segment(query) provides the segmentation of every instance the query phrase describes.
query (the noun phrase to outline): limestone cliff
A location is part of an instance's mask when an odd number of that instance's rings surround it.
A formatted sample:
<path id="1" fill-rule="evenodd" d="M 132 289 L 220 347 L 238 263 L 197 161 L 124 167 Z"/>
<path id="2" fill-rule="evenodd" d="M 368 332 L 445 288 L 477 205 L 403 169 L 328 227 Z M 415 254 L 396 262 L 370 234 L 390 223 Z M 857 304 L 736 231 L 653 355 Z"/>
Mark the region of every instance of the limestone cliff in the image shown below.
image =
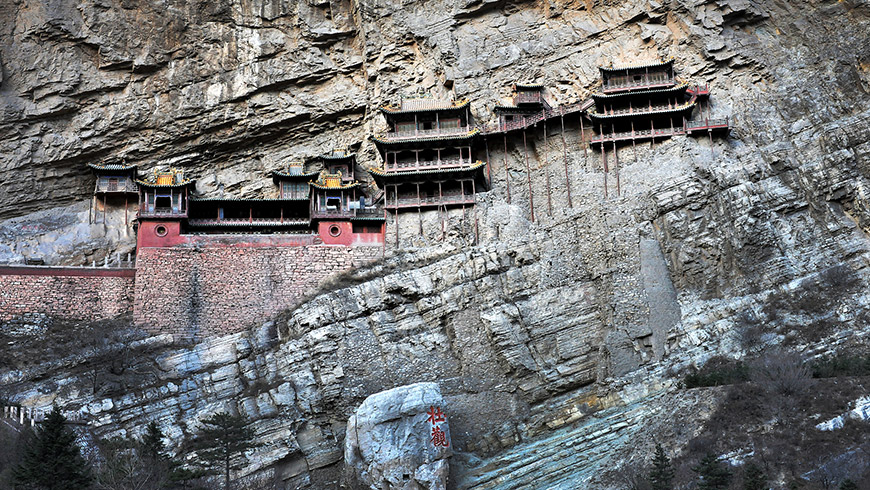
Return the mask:
<path id="1" fill-rule="evenodd" d="M 538 220 L 531 223 L 524 162 L 516 146 L 490 148 L 494 187 L 477 207 L 481 240 L 472 245 L 466 222 L 453 219 L 445 246 L 431 233 L 407 244 L 418 246 L 357 274 L 348 286 L 317 297 L 255 331 L 178 347 L 162 337 L 141 340 L 128 373 L 93 391 L 83 355 L 7 363 L 0 381 L 20 401 L 43 406 L 53 400 L 88 413 L 98 434 L 133 432 L 154 417 L 176 438 L 188 433 L 198 415 L 228 406 L 252 416 L 263 447 L 248 471 L 274 472 L 285 484 L 325 487 L 339 482 L 345 422 L 367 395 L 405 384 L 437 380 L 448 407 L 455 452 L 450 481 L 459 488 L 609 488 L 603 474 L 665 434 L 674 450 L 691 438 L 714 412 L 720 393 L 678 391 L 675 373 L 717 355 L 744 357 L 747 318 L 764 329 L 764 343 L 786 343 L 810 355 L 860 346 L 868 334 L 868 295 L 841 276 L 867 282 L 870 128 L 870 5 L 859 1 L 480 1 L 391 2 L 334 0 L 317 2 L 164 2 L 7 3 L 0 6 L 0 47 L 2 118 L 0 122 L 0 256 L 8 260 L 37 253 L 71 264 L 129 247 L 129 238 L 101 226 L 82 226 L 69 213 L 84 214 L 92 183 L 84 163 L 95 160 L 180 165 L 199 175 L 197 192 L 257 195 L 268 185 L 267 172 L 288 159 L 315 155 L 336 145 L 358 147 L 363 166 L 378 160 L 367 137 L 382 121 L 371 109 L 416 89 L 471 98 L 474 117 L 484 121 L 514 80 L 545 82 L 555 103 L 583 99 L 596 84 L 597 65 L 674 56 L 680 75 L 712 86 L 713 114 L 732 116 L 733 129 L 728 140 L 677 139 L 620 151 L 622 193 L 605 198 L 599 153 L 578 146 L 577 121 L 567 121 L 569 208 L 558 127 L 550 127 L 546 147 L 540 127 L 533 143 L 531 186 Z M 547 213 L 546 176 L 552 178 L 552 213 Z M 18 335 L 12 349 L 34 341 Z M 815 304 L 799 300 L 826 292 Z"/>

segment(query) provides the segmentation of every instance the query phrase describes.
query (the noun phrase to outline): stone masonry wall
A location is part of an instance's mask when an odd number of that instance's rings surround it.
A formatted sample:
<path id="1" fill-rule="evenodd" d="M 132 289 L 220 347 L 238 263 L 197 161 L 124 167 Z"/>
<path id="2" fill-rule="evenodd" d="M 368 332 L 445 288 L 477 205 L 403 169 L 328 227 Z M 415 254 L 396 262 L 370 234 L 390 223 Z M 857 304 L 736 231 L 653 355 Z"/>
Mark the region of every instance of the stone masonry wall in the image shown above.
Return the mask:
<path id="1" fill-rule="evenodd" d="M 93 321 L 112 318 L 131 312 L 133 304 L 133 270 L 105 270 L 83 269 L 77 270 L 66 268 L 59 270 L 19 268 L 0 270 L 0 326 L 13 322 L 18 318 L 33 314 L 39 314 L 61 319 Z"/>
<path id="2" fill-rule="evenodd" d="M 152 331 L 190 337 L 220 335 L 239 331 L 293 304 L 307 294 L 315 290 L 324 279 L 380 257 L 383 252 L 382 247 L 351 247 L 322 245 L 298 247 L 159 248 L 140 248 L 137 258 L 136 289 L 134 309 L 134 322 Z"/>

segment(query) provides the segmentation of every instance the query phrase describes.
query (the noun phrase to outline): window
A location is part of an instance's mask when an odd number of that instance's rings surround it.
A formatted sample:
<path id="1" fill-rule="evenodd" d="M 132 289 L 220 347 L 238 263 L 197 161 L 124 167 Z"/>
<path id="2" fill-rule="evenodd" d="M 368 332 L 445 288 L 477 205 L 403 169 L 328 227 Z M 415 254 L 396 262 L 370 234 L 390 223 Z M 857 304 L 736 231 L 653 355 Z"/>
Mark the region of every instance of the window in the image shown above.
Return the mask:
<path id="1" fill-rule="evenodd" d="M 396 131 L 400 133 L 415 132 L 415 126 L 413 122 L 401 122 L 396 124 Z"/>
<path id="2" fill-rule="evenodd" d="M 171 200 L 169 196 L 156 196 L 155 201 L 156 212 L 170 212 L 172 207 Z"/>
<path id="3" fill-rule="evenodd" d="M 449 119 L 440 119 L 440 127 L 443 129 L 455 129 L 460 127 L 460 118 L 451 118 Z"/>
<path id="4" fill-rule="evenodd" d="M 303 199 L 308 197 L 308 183 L 292 182 L 283 182 L 282 187 L 283 197 L 286 199 Z"/>

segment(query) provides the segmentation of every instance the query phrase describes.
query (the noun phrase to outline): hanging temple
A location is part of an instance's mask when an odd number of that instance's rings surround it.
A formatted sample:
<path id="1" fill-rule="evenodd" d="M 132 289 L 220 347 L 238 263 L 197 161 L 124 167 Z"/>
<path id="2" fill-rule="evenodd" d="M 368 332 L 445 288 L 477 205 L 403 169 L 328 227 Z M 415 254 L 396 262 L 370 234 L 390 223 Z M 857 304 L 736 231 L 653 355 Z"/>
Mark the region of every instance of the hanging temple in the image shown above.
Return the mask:
<path id="1" fill-rule="evenodd" d="M 713 135 L 728 135 L 729 120 L 710 118 L 708 87 L 685 82 L 676 77 L 672 59 L 653 63 L 618 67 L 600 67 L 601 87 L 586 101 L 554 107 L 546 101 L 544 85 L 514 84 L 512 104 L 495 106 L 496 124 L 475 125 L 467 100 L 442 100 L 426 97 L 402 99 L 399 105 L 379 107 L 389 130 L 371 137 L 382 161 L 380 166 L 366 169 L 374 185 L 358 180 L 356 154 L 338 149 L 305 162 L 292 163 L 271 172 L 275 188 L 272 198 L 197 197 L 194 180 L 178 169 L 141 173 L 135 165 L 117 164 L 89 165 L 96 177 L 90 221 L 104 223 L 106 206 L 124 204 L 126 223 L 130 224 L 130 205 L 135 203 L 134 225 L 137 229 L 137 247 L 169 247 L 193 243 L 208 243 L 208 236 L 234 234 L 281 234 L 291 238 L 288 244 L 384 245 L 393 239 L 399 247 L 398 214 L 436 209 L 441 214 L 452 208 L 473 209 L 478 192 L 489 190 L 493 176 L 489 145 L 504 146 L 504 169 L 508 169 L 508 138 L 518 147 L 521 138 L 528 190 L 512 189 L 506 174 L 505 199 L 510 203 L 512 193 L 527 193 L 530 219 L 536 220 L 529 157 L 528 129 L 543 125 L 546 140 L 550 123 L 559 123 L 568 205 L 573 207 L 568 169 L 565 117 L 578 118 L 583 152 L 596 151 L 601 155 L 605 194 L 620 192 L 618 147 L 660 140 L 671 137 L 708 135 L 712 142 Z M 547 175 L 547 213 L 552 214 L 549 171 Z M 387 223 L 392 215 L 395 229 L 387 233 Z M 477 219 L 474 215 L 474 234 L 477 239 Z"/>

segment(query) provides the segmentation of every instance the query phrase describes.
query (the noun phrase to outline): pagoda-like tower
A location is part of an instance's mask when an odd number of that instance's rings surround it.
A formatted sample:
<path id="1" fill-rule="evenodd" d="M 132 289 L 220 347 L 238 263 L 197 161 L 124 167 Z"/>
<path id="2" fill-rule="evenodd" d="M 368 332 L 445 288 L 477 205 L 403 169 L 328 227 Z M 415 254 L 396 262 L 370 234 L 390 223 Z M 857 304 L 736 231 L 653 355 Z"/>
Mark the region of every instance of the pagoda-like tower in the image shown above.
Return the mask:
<path id="1" fill-rule="evenodd" d="M 458 102 L 426 98 L 403 100 L 399 107 L 386 106 L 380 108 L 390 129 L 385 133 L 374 137 L 374 141 L 383 159 L 383 167 L 368 169 L 374 180 L 385 193 L 384 207 L 397 214 L 401 211 L 418 211 L 425 208 L 445 209 L 449 207 L 474 205 L 476 192 L 486 188 L 485 163 L 474 159 L 473 143 L 480 131 L 471 126 L 468 100 Z"/>
<path id="2" fill-rule="evenodd" d="M 94 164 L 87 164 L 96 177 L 93 202 L 91 213 L 91 222 L 97 222 L 98 210 L 98 202 L 102 202 L 103 219 L 104 223 L 107 207 L 110 201 L 124 201 L 125 211 L 125 224 L 129 222 L 127 212 L 130 197 L 138 195 L 139 190 L 135 181 L 137 177 L 137 165 L 113 164 L 100 165 Z"/>
<path id="3" fill-rule="evenodd" d="M 172 169 L 168 171 L 154 171 L 144 179 L 137 180 L 139 191 L 138 231 L 137 240 L 138 247 L 171 245 L 173 239 L 181 234 L 182 222 L 188 218 L 188 200 L 190 187 L 194 185 L 195 181 L 185 178 L 182 170 Z"/>
<path id="4" fill-rule="evenodd" d="M 350 245 L 363 242 L 382 243 L 384 222 L 383 210 L 375 206 L 371 199 L 366 199 L 363 183 L 355 180 L 356 154 L 339 149 L 317 157 L 323 169 L 315 180 L 310 181 L 310 213 L 312 222 L 317 224 L 317 231 L 324 243 Z"/>
<path id="5" fill-rule="evenodd" d="M 546 114 L 551 108 L 544 95 L 544 85 L 538 84 L 513 84 L 513 104 L 507 105 L 503 104 L 495 106 L 494 111 L 499 119 L 499 131 L 506 131 L 527 127 L 529 119 Z"/>
<path id="6" fill-rule="evenodd" d="M 688 84 L 677 82 L 673 67 L 673 58 L 666 61 L 647 64 L 617 67 L 600 67 L 602 82 L 602 91 L 593 94 L 595 109 L 588 112 L 597 135 L 591 139 L 592 146 L 604 150 L 606 143 L 629 142 L 660 139 L 684 133 L 684 121 L 689 119 L 697 104 L 697 94 L 693 93 L 687 100 Z"/>

